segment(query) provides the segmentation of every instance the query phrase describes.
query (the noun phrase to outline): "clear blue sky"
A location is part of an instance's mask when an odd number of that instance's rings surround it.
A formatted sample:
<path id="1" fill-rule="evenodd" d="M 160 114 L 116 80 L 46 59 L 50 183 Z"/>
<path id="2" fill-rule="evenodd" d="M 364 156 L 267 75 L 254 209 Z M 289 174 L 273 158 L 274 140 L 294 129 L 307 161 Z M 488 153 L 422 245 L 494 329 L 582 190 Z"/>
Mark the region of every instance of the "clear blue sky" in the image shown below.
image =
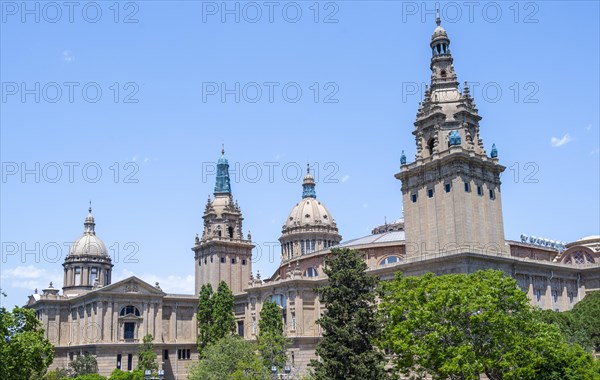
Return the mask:
<path id="1" fill-rule="evenodd" d="M 73 8 L 54 9 L 43 3 L 1 1 L 1 132 L 2 190 L 1 194 L 2 288 L 9 296 L 0 298 L 3 305 L 24 304 L 34 288 L 44 289 L 50 280 L 62 286 L 62 261 L 68 249 L 63 246 L 57 263 L 55 244 L 74 241 L 83 231 L 83 221 L 91 198 L 97 223 L 96 231 L 113 253 L 120 246 L 112 277 L 119 279 L 134 274 L 171 292 L 193 293 L 193 244 L 195 234 L 202 232 L 202 215 L 207 196 L 214 188 L 214 175 L 209 174 L 224 142 L 231 166 L 239 169 L 231 184 L 245 217 L 244 231 L 252 230 L 253 241 L 262 246 L 277 241 L 288 213 L 301 196 L 301 181 L 294 169 L 318 162 L 317 195 L 330 209 L 345 240 L 367 235 L 374 226 L 402 216 L 400 184 L 393 176 L 398 170 L 401 151 L 414 158 L 413 124 L 420 96 L 413 89 L 429 81 L 430 39 L 434 26 L 434 3 L 381 1 L 299 2 L 275 2 L 271 9 L 263 3 L 227 2 L 228 14 L 220 2 L 180 1 L 146 1 L 119 4 L 118 13 L 112 2 L 79 3 Z M 496 142 L 501 162 L 508 167 L 501 180 L 506 239 L 518 239 L 521 232 L 567 242 L 599 232 L 599 2 L 557 2 L 479 3 L 472 10 L 458 2 L 440 4 L 459 80 L 473 83 L 471 89 L 482 117 L 481 131 L 487 151 Z M 268 277 L 277 266 L 279 257 L 269 260 L 266 247 L 252 269 Z M 221 99 L 222 82 L 231 91 L 239 82 L 239 104 L 232 93 Z M 136 246 L 139 250 L 128 263 L 122 261 Z M 303 91 L 297 102 L 293 103 L 298 87 Z M 93 184 L 98 166 L 103 173 Z M 33 171 L 21 179 L 22 169 Z M 94 104 L 98 87 L 103 92 Z M 18 245 L 17 254 L 7 252 Z"/>

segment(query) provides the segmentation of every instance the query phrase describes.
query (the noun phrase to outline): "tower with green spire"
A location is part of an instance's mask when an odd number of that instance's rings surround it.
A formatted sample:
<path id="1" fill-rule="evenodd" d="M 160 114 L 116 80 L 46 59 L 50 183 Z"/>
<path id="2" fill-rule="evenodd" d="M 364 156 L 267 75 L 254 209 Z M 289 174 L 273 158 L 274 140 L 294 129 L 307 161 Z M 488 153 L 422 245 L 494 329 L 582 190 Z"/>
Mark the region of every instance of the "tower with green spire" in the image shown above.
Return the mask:
<path id="1" fill-rule="evenodd" d="M 215 195 L 220 194 L 231 194 L 231 189 L 229 173 L 229 166 L 228 161 L 225 157 L 224 145 L 222 146 L 221 155 L 217 163 L 217 169 L 216 182 L 214 192 Z"/>
<path id="2" fill-rule="evenodd" d="M 228 161 L 225 157 L 224 147 L 217 162 L 217 172 L 213 199 L 209 196 L 204 211 L 202 237 L 198 236 L 193 249 L 195 256 L 195 288 L 197 295 L 203 285 L 210 284 L 216 290 L 220 281 L 225 281 L 233 292 L 235 294 L 241 293 L 248 283 L 251 273 L 251 257 L 254 246 L 251 241 L 250 232 L 244 237 L 242 226 L 243 218 L 241 210 L 237 202 L 232 198 Z"/>

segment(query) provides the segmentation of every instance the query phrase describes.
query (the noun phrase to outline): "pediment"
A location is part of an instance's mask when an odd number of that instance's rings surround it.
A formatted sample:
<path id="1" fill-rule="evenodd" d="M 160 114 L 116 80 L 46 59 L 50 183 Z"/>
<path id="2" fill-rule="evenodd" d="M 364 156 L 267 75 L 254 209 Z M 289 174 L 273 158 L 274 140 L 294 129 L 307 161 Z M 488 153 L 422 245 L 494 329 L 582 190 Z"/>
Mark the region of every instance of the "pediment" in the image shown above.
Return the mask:
<path id="1" fill-rule="evenodd" d="M 164 296 L 165 294 L 160 288 L 149 284 L 134 276 L 133 276 L 96 290 L 97 293 L 124 294 L 155 295 L 159 295 Z"/>

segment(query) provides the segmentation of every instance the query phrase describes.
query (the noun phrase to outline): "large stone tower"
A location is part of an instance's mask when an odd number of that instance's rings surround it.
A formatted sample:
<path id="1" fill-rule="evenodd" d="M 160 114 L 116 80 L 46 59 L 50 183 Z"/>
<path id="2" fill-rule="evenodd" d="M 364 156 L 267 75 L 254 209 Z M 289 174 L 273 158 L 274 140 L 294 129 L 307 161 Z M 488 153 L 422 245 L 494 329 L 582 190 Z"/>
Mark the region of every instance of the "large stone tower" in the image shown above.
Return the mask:
<path id="1" fill-rule="evenodd" d="M 105 245 L 95 232 L 95 220 L 92 214 L 91 204 L 84 222 L 84 234 L 72 244 L 63 264 L 64 270 L 64 279 L 63 294 L 68 295 L 75 295 L 84 293 L 91 290 L 95 287 L 105 286 L 111 284 L 111 273 L 113 265 Z"/>
<path id="2" fill-rule="evenodd" d="M 241 293 L 250 280 L 251 272 L 251 259 L 253 246 L 249 233 L 247 239 L 244 239 L 242 228 L 243 217 L 238 203 L 233 201 L 229 175 L 229 165 L 222 148 L 222 155 L 217 164 L 217 173 L 213 199 L 208 199 L 204 213 L 204 226 L 202 238 L 196 237 L 196 244 L 192 249 L 195 254 L 195 291 L 197 296 L 203 284 L 210 284 L 216 290 L 220 281 L 225 281 L 234 294 Z"/>
<path id="3" fill-rule="evenodd" d="M 480 134 L 479 122 L 481 118 L 466 83 L 461 93 L 453 64 L 448 35 L 442 26 L 438 15 L 430 45 L 432 50 L 430 87 L 426 87 L 423 101 L 419 105 L 413 133 L 416 139 L 416 155 L 414 163 L 407 163 L 403 151 L 401 159 L 401 171 L 395 177 L 402 181 L 402 188 L 407 248 L 407 255 L 415 254 L 424 255 L 464 252 L 498 254 L 506 252 L 504 237 L 500 184 L 500 174 L 506 168 L 498 163 L 496 147 L 492 147 L 490 158 L 486 154 Z"/>

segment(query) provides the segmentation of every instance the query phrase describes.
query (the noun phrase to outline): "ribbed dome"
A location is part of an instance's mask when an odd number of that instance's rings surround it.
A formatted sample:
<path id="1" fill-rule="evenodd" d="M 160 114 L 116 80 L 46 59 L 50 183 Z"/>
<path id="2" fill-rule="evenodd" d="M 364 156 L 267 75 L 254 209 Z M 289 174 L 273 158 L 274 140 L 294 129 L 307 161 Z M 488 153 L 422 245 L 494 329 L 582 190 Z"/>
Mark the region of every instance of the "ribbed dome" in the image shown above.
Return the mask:
<path id="1" fill-rule="evenodd" d="M 432 45 L 435 41 L 442 40 L 449 40 L 448 37 L 446 30 L 441 26 L 441 20 L 438 13 L 436 17 L 436 23 L 437 25 L 432 35 Z"/>
<path id="2" fill-rule="evenodd" d="M 104 256 L 108 256 L 107 249 L 102 240 L 95 235 L 85 234 L 72 244 L 68 255 L 87 255 Z"/>
<path id="3" fill-rule="evenodd" d="M 288 228 L 305 226 L 336 227 L 335 222 L 329 211 L 324 204 L 314 198 L 308 197 L 303 199 L 293 207 L 285 223 L 284 228 Z"/>
<path id="4" fill-rule="evenodd" d="M 100 238 L 95 235 L 95 222 L 90 206 L 89 211 L 84 223 L 85 228 L 83 235 L 72 244 L 69 251 L 69 256 L 73 255 L 76 256 L 90 255 L 95 256 L 108 256 L 107 248 Z"/>

